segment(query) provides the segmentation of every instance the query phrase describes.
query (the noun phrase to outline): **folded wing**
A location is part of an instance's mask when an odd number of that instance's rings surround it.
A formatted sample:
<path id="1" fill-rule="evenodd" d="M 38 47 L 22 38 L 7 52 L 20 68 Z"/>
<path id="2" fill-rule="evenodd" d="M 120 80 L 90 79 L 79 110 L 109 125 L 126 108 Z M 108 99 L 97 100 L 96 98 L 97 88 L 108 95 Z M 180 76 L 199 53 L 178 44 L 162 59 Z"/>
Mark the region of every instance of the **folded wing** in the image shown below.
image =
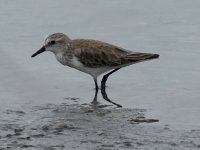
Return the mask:
<path id="1" fill-rule="evenodd" d="M 94 40 L 90 40 L 76 39 L 78 40 L 73 40 L 73 45 L 70 46 L 74 47 L 71 49 L 75 49 L 75 55 L 81 62 L 83 64 L 88 67 L 94 68 L 95 67 L 100 67 L 111 66 L 109 67 L 136 63 L 139 62 L 156 58 L 158 58 L 158 56 L 157 54 L 153 54 L 143 53 L 132 52 L 116 46 L 106 43 L 99 41 Z"/>

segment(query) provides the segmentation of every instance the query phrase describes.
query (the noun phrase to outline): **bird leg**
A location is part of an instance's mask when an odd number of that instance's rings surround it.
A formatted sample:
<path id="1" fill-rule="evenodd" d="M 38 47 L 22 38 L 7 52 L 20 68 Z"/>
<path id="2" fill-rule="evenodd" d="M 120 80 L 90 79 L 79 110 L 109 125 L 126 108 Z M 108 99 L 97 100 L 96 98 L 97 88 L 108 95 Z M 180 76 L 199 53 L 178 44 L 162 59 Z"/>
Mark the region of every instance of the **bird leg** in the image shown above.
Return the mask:
<path id="1" fill-rule="evenodd" d="M 109 99 L 106 92 L 105 88 L 101 88 L 101 92 L 104 99 L 109 102 L 117 106 L 118 107 L 122 107 L 122 105 L 116 103 Z"/>
<path id="2" fill-rule="evenodd" d="M 110 100 L 107 95 L 105 88 L 105 84 L 109 75 L 120 69 L 121 68 L 116 68 L 118 69 L 115 69 L 109 73 L 105 75 L 104 76 L 101 83 L 101 92 L 104 99 L 109 102 L 117 106 L 118 107 L 122 107 L 122 106 Z M 95 83 L 95 91 L 96 89 L 95 93 L 94 100 L 93 98 L 92 105 L 93 103 L 96 108 L 97 103 L 97 97 L 99 88 L 98 85 L 97 78 L 93 78 Z"/>
<path id="3" fill-rule="evenodd" d="M 95 95 L 92 102 L 90 103 L 92 104 L 94 108 L 96 108 L 98 103 L 97 101 L 98 89 L 95 91 Z"/>
<path id="4" fill-rule="evenodd" d="M 95 83 L 95 89 L 97 93 L 99 88 L 98 85 L 97 78 L 93 78 Z"/>
<path id="5" fill-rule="evenodd" d="M 106 85 L 106 82 L 109 76 L 110 75 L 120 69 L 121 68 L 117 68 L 115 69 L 103 76 L 101 83 L 101 89 L 105 89 Z"/>

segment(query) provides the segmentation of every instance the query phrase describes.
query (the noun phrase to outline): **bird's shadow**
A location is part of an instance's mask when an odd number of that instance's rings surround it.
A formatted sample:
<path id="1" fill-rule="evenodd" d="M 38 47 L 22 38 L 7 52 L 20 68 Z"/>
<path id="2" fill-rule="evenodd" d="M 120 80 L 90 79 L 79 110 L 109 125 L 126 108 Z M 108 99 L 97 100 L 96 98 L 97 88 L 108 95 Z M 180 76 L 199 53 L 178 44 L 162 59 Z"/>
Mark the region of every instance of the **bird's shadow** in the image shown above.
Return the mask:
<path id="1" fill-rule="evenodd" d="M 106 92 L 106 88 L 102 88 L 100 89 L 101 91 L 102 96 L 104 99 L 105 100 L 114 105 L 118 107 L 122 107 L 122 105 L 116 103 L 109 98 Z M 92 102 L 91 103 L 94 107 L 98 107 L 99 103 L 97 99 L 98 99 L 98 94 L 99 90 L 95 90 L 95 94 Z"/>

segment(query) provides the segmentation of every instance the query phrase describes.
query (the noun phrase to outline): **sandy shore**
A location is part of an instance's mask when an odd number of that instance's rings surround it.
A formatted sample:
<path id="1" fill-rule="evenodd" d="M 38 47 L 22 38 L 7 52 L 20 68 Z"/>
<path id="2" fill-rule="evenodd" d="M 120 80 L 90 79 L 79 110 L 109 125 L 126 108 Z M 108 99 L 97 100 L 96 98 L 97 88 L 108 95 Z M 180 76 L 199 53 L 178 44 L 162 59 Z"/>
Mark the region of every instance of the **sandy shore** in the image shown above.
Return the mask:
<path id="1" fill-rule="evenodd" d="M 4 112 L 5 119 L 0 122 L 0 149 L 26 149 L 37 150 L 39 149 L 50 150 L 79 149 L 84 150 L 126 150 L 139 149 L 137 150 L 154 149 L 164 150 L 169 149 L 200 149 L 200 130 L 179 130 L 171 129 L 169 125 L 157 125 L 157 118 L 145 118 L 146 110 L 144 109 L 135 109 L 117 108 L 107 105 L 97 105 L 79 104 L 80 99 L 74 98 L 67 98 L 65 103 L 59 104 L 46 104 L 46 105 L 26 107 L 24 110 L 7 110 Z M 5 118 L 10 118 L 7 121 Z"/>

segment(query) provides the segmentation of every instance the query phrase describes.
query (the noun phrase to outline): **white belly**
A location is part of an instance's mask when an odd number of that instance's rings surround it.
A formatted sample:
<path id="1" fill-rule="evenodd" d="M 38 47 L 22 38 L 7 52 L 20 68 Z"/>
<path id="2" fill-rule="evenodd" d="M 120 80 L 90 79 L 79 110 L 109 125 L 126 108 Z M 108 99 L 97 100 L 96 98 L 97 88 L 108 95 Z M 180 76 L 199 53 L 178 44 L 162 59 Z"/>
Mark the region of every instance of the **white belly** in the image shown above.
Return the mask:
<path id="1" fill-rule="evenodd" d="M 93 77 L 95 78 L 101 74 L 110 70 L 114 68 L 109 67 L 105 67 L 93 68 L 85 67 L 75 56 L 71 59 L 70 60 L 65 58 L 62 57 L 64 56 L 57 54 L 56 57 L 59 62 L 64 65 L 66 65 L 72 68 L 74 68 L 78 70 L 89 74 Z"/>
<path id="2" fill-rule="evenodd" d="M 92 68 L 86 67 L 79 61 L 78 60 L 76 57 L 73 57 L 72 62 L 70 65 L 70 67 L 72 67 L 81 71 L 87 73 L 96 78 L 98 76 L 103 73 L 108 71 L 112 69 L 113 68 L 108 67 L 104 67 Z"/>

